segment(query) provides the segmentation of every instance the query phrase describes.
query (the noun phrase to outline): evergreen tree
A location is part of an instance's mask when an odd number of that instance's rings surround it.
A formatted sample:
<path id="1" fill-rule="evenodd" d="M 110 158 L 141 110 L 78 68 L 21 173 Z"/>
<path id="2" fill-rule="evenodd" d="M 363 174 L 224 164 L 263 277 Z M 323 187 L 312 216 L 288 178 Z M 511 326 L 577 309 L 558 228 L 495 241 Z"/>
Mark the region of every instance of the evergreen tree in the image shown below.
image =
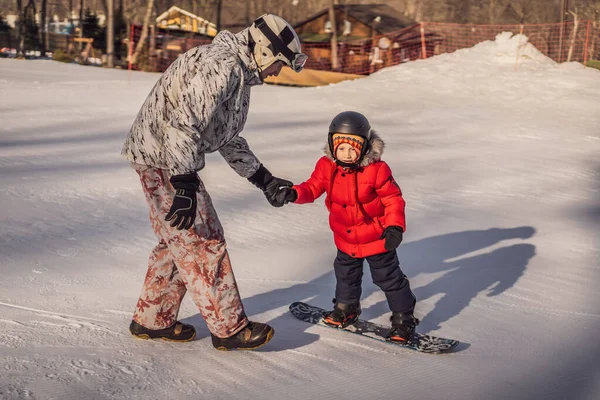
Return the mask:
<path id="1" fill-rule="evenodd" d="M 84 13 L 84 17 L 82 23 L 82 33 L 83 37 L 90 38 L 94 38 L 93 47 L 97 49 L 104 49 L 106 41 L 105 34 L 105 29 L 100 26 L 98 17 L 95 12 L 87 8 Z"/>

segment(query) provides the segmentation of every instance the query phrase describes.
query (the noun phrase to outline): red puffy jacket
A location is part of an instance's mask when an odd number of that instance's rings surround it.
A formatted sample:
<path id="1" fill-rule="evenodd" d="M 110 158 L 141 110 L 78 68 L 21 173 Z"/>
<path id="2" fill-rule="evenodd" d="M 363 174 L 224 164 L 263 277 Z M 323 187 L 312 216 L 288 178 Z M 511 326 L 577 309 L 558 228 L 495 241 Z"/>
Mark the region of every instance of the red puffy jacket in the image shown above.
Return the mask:
<path id="1" fill-rule="evenodd" d="M 335 163 L 327 146 L 326 151 L 327 155 L 318 160 L 314 171 L 307 181 L 294 187 L 298 195 L 295 204 L 312 203 L 325 192 L 327 193 L 325 203 L 330 213 L 329 223 L 334 235 L 334 242 L 339 250 L 356 258 L 362 258 L 386 252 L 384 245 L 385 240 L 380 237 L 387 226 L 400 226 L 405 232 L 405 202 L 400 188 L 393 178 L 390 167 L 380 159 L 384 146 L 382 140 L 373 132 L 370 140 L 371 150 L 362 160 L 359 169 L 355 170 L 343 168 Z"/>

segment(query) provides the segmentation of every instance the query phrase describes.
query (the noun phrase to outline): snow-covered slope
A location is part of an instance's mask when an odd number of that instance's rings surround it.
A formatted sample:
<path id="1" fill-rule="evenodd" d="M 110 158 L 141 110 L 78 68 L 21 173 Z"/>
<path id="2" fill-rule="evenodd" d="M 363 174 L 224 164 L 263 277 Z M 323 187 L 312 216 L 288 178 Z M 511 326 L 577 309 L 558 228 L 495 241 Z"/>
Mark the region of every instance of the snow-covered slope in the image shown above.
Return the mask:
<path id="1" fill-rule="evenodd" d="M 559 65 L 545 58 L 521 36 L 501 35 L 470 49 L 389 68 L 364 79 L 321 88 L 305 89 L 267 86 L 255 88 L 245 136 L 260 159 L 274 174 L 299 182 L 308 177 L 322 152 L 329 121 L 340 111 L 352 109 L 365 113 L 387 143 L 384 158 L 390 165 L 407 201 L 408 232 L 397 253 L 418 299 L 416 314 L 422 321 L 419 330 L 464 341 L 456 354 L 431 356 L 295 321 L 287 312 L 288 303 L 301 299 L 328 308 L 335 289 L 331 266 L 335 253 L 322 199 L 311 205 L 271 208 L 258 190 L 234 173 L 218 155 L 209 155 L 206 169 L 201 172 L 224 225 L 235 271 L 248 315 L 275 326 L 275 339 L 259 351 L 224 353 L 213 350 L 207 329 L 192 302 L 186 298 L 179 317 L 198 328 L 198 340 L 185 344 L 133 340 L 127 329 L 144 276 L 148 254 L 156 240 L 147 221 L 147 208 L 136 176 L 119 154 L 127 130 L 158 75 L 92 68 L 42 61 L 0 60 L 0 398 L 78 399 L 143 398 L 245 399 L 249 398 L 452 399 L 594 399 L 600 397 L 599 295 L 600 149 L 600 72 L 573 63 Z M 389 315 L 384 295 L 372 284 L 366 271 L 363 288 L 363 317 L 385 324 Z"/>

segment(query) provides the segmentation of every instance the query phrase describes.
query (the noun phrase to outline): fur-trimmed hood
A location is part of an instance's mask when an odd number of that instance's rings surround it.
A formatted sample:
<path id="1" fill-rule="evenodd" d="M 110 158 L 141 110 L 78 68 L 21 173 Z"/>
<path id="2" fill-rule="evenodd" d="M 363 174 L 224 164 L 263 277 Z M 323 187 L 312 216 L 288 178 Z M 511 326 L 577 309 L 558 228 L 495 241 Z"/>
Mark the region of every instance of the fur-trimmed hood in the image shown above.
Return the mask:
<path id="1" fill-rule="evenodd" d="M 369 151 L 363 156 L 359 165 L 361 167 L 365 167 L 368 165 L 377 161 L 380 161 L 385 147 L 385 143 L 384 142 L 375 130 L 371 129 L 370 134 L 369 145 Z M 324 151 L 327 157 L 333 161 L 335 161 L 333 155 L 329 146 L 328 140 L 324 148 Z"/>

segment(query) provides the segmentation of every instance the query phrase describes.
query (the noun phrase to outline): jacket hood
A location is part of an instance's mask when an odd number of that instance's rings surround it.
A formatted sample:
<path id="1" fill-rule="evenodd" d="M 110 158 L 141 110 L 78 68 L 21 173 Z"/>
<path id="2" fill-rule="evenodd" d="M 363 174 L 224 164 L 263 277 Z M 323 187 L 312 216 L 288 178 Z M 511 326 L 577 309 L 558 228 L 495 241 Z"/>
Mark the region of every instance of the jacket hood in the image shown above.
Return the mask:
<path id="1" fill-rule="evenodd" d="M 243 64 L 245 84 L 250 86 L 262 84 L 263 83 L 260 78 L 258 67 L 253 55 L 250 50 L 249 45 L 249 30 L 247 28 L 236 34 L 234 34 L 226 30 L 219 32 L 213 40 L 213 45 L 221 47 L 225 47 L 238 57 Z"/>
<path id="2" fill-rule="evenodd" d="M 361 167 L 365 167 L 370 164 L 380 160 L 384 150 L 385 144 L 384 142 L 375 130 L 371 129 L 369 142 L 370 148 L 368 153 L 363 156 L 359 165 Z M 333 161 L 336 161 L 329 147 L 329 143 L 327 142 L 324 149 L 326 156 Z"/>

